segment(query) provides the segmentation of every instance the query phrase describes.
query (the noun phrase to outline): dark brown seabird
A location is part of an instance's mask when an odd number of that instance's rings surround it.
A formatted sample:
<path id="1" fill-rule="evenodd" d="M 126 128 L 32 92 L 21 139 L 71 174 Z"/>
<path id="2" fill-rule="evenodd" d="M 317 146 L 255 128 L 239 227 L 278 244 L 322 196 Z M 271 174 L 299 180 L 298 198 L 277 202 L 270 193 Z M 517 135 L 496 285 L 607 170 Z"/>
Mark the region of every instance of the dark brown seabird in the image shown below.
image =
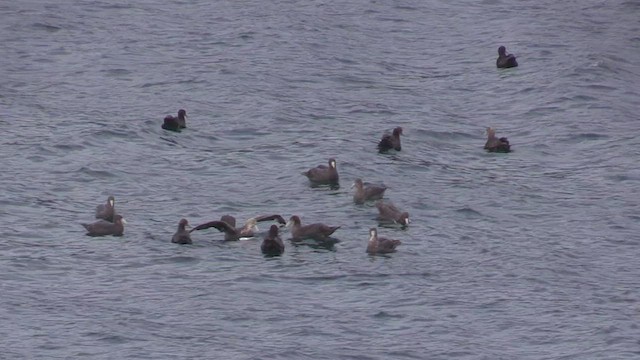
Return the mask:
<path id="1" fill-rule="evenodd" d="M 96 207 L 96 211 L 95 218 L 98 219 L 102 219 L 110 222 L 114 222 L 115 208 L 115 201 L 114 196 L 109 196 L 107 200 L 106 204 L 101 204 Z"/>
<path id="2" fill-rule="evenodd" d="M 183 244 L 192 244 L 192 240 L 190 236 L 190 232 L 186 230 L 186 226 L 188 225 L 188 221 L 184 218 L 179 221 L 179 222 L 177 231 L 176 231 L 172 237 L 172 243 Z"/>
<path id="3" fill-rule="evenodd" d="M 332 184 L 334 185 L 339 183 L 339 175 L 337 169 L 336 161 L 333 157 L 328 160 L 328 166 L 324 165 L 319 165 L 316 167 L 312 168 L 307 171 L 302 173 L 304 175 L 309 179 L 309 181 L 315 184 Z"/>
<path id="4" fill-rule="evenodd" d="M 378 144 L 378 148 L 380 153 L 386 152 L 393 149 L 397 151 L 401 151 L 401 142 L 400 137 L 403 133 L 402 127 L 396 127 L 391 134 L 386 133 L 382 137 Z"/>
<path id="5" fill-rule="evenodd" d="M 102 219 L 90 224 L 81 223 L 81 224 L 87 231 L 86 235 L 93 236 L 105 236 L 109 235 L 118 236 L 122 236 L 124 231 L 124 225 L 126 222 L 121 215 L 116 214 L 114 217 L 114 223 Z"/>
<path id="6" fill-rule="evenodd" d="M 498 51 L 499 57 L 497 58 L 496 63 L 497 68 L 506 68 L 517 67 L 518 65 L 517 61 L 516 60 L 516 56 L 512 54 L 506 54 L 506 48 L 503 46 L 499 46 Z"/>
<path id="7" fill-rule="evenodd" d="M 384 202 L 383 200 L 379 200 L 376 204 L 379 214 L 377 218 L 380 222 L 386 222 L 395 223 L 399 224 L 403 226 L 408 226 L 410 222 L 408 212 L 403 212 L 396 207 L 393 203 L 389 202 Z"/>
<path id="8" fill-rule="evenodd" d="M 384 186 L 375 185 L 364 182 L 358 177 L 354 182 L 353 187 L 355 187 L 355 192 L 353 196 L 353 199 L 356 204 L 362 204 L 366 201 L 371 200 L 378 200 L 382 198 L 387 188 Z"/>
<path id="9" fill-rule="evenodd" d="M 179 109 L 177 118 L 171 115 L 167 115 L 164 119 L 162 127 L 163 129 L 173 131 L 179 132 L 181 128 L 186 128 L 186 119 L 187 117 L 185 109 Z"/>
<path id="10" fill-rule="evenodd" d="M 495 134 L 495 130 L 489 126 L 486 130 L 487 134 L 487 140 L 484 146 L 484 149 L 490 152 L 499 152 L 506 153 L 510 152 L 510 145 L 508 139 L 505 137 L 497 138 Z"/>
<path id="11" fill-rule="evenodd" d="M 394 252 L 396 247 L 401 244 L 401 240 L 395 240 L 389 239 L 382 237 L 378 237 L 377 232 L 377 228 L 371 228 L 369 234 L 370 232 L 370 237 L 368 243 L 367 249 L 367 253 L 372 254 L 382 254 Z"/>
<path id="12" fill-rule="evenodd" d="M 279 230 L 277 225 L 271 225 L 269 232 L 262 242 L 261 247 L 261 252 L 266 255 L 279 255 L 284 252 L 285 246 L 278 234 Z"/>
<path id="13" fill-rule="evenodd" d="M 299 217 L 295 215 L 292 216 L 286 226 L 291 226 L 291 235 L 294 240 L 300 240 L 308 238 L 316 240 L 321 241 L 327 240 L 340 226 L 330 226 L 320 223 L 315 223 L 303 226 Z"/>

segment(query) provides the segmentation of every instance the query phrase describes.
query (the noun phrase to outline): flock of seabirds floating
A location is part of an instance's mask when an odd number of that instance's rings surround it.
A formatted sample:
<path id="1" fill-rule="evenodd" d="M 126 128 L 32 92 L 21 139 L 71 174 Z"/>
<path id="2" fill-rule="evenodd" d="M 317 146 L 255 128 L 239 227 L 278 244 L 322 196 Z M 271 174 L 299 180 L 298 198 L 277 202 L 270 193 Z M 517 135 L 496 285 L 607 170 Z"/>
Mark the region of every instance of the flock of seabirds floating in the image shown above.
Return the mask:
<path id="1" fill-rule="evenodd" d="M 184 218 L 179 221 L 177 230 L 172 237 L 172 243 L 183 244 L 192 244 L 191 232 L 212 228 L 224 233 L 224 241 L 232 241 L 253 237 L 257 231 L 257 222 L 275 221 L 280 225 L 290 227 L 291 237 L 294 241 L 309 239 L 321 242 L 336 240 L 330 237 L 341 226 L 331 226 L 321 223 L 302 225 L 301 218 L 293 214 L 287 223 L 281 215 L 266 215 L 248 219 L 242 227 L 237 227 L 235 218 L 230 215 L 224 215 L 218 220 L 210 221 L 187 230 L 188 221 Z M 352 186 L 355 190 L 352 201 L 357 204 L 363 204 L 368 201 L 374 201 L 378 212 L 377 220 L 383 224 L 396 224 L 406 228 L 410 222 L 408 212 L 402 211 L 391 202 L 382 200 L 387 188 L 383 185 L 370 184 L 357 178 Z M 123 236 L 126 220 L 115 211 L 115 197 L 109 196 L 106 203 L 97 206 L 95 217 L 99 221 L 89 224 L 81 224 L 86 228 L 88 236 Z M 319 165 L 303 173 L 309 180 L 312 185 L 325 185 L 334 186 L 339 184 L 339 177 L 336 160 L 330 157 L 328 165 Z M 402 241 L 378 236 L 376 227 L 369 230 L 369 239 L 366 251 L 370 254 L 384 254 L 393 252 Z M 261 251 L 267 255 L 279 255 L 283 253 L 285 246 L 279 235 L 280 226 L 273 224 L 261 244 Z M 403 132 L 402 127 L 395 127 L 391 133 L 384 133 L 378 144 L 378 152 L 385 153 L 392 151 L 401 151 L 401 136 Z M 507 153 L 511 151 L 507 137 L 496 137 L 495 130 L 490 127 L 486 129 L 487 140 L 484 146 L 485 151 Z M 164 118 L 162 129 L 179 132 L 186 127 L 187 116 L 185 109 L 179 109 L 177 117 L 169 115 Z M 518 66 L 516 58 L 513 54 L 507 54 L 505 46 L 499 46 L 498 51 L 499 56 L 495 63 L 498 68 L 509 68 Z"/>

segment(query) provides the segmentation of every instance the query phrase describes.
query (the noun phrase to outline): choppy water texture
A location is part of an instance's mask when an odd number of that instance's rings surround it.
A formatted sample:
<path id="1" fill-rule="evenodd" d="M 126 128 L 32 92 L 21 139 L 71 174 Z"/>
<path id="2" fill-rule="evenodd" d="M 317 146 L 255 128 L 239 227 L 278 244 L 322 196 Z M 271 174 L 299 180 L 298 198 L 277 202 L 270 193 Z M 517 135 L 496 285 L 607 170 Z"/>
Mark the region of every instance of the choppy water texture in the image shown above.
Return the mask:
<path id="1" fill-rule="evenodd" d="M 400 359 L 636 359 L 640 357 L 639 302 L 639 151 L 640 6 L 637 1 L 332 1 L 20 1 L 0 3 L 0 112 L 2 160 L 0 211 L 0 339 L 2 358 Z M 287 242 L 283 257 L 264 258 L 257 239 L 226 244 L 216 230 L 197 232 L 192 247 L 169 243 L 180 217 L 196 224 L 231 214 L 242 220 L 271 212 L 301 216 L 303 221 L 342 225 L 335 235 L 342 241 L 331 248 Z M 365 252 L 368 229 L 375 225 L 375 207 L 353 205 L 349 187 L 355 177 L 388 185 L 387 198 L 410 212 L 413 222 L 408 229 L 382 228 L 379 235 L 403 240 L 398 253 L 370 258 Z M 92 220 L 94 207 L 113 193 L 119 211 L 128 221 L 124 238 L 88 238 L 79 223 Z M 312 188 L 300 173 L 335 156 L 341 176 L 341 189 Z M 383 130 L 403 126 L 403 152 L 377 155 L 375 145 Z M 510 139 L 514 153 L 489 155 L 482 150 L 486 125 Z M 187 108 L 190 128 L 179 134 L 160 130 L 162 117 Z M 498 45 L 519 56 L 520 68 L 495 69 Z"/>

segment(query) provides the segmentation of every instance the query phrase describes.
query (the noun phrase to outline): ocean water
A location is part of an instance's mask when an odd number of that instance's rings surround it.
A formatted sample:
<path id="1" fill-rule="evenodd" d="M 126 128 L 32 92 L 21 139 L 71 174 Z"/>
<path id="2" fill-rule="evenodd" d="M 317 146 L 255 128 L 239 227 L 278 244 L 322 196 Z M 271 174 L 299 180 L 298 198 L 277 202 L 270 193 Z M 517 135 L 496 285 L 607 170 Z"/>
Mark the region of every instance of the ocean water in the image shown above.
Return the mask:
<path id="1" fill-rule="evenodd" d="M 0 171 L 0 359 L 164 359 L 187 358 L 233 359 L 640 359 L 640 242 L 638 102 L 640 91 L 640 3 L 636 1 L 361 1 L 84 1 L 20 0 L 0 3 L 0 122 L 2 126 Z M 267 223 L 255 239 L 229 243 L 215 229 L 193 232 L 194 245 L 180 246 L 169 242 L 181 217 L 195 225 L 230 213 L 240 220 L 269 213 L 300 216 L 303 222 L 340 225 L 335 246 L 290 242 L 288 230 L 282 229 L 286 250 L 282 256 L 265 258 L 258 249 Z M 375 206 L 353 204 L 350 186 L 356 177 L 389 186 L 385 197 L 412 215 L 409 228 L 380 227 L 380 235 L 403 241 L 397 252 L 383 257 L 365 254 L 369 228 L 377 226 Z M 114 194 L 117 209 L 127 220 L 124 237 L 89 238 L 79 223 L 93 221 L 94 208 Z M 301 172 L 328 160 L 336 157 L 341 178 L 340 188 L 311 187 Z M 403 151 L 378 155 L 375 145 L 384 131 L 403 126 Z M 487 125 L 510 139 L 513 153 L 491 154 L 482 151 Z M 163 117 L 186 108 L 189 128 L 177 134 L 160 129 Z M 520 67 L 504 70 L 494 68 L 499 44 L 518 56 Z"/>

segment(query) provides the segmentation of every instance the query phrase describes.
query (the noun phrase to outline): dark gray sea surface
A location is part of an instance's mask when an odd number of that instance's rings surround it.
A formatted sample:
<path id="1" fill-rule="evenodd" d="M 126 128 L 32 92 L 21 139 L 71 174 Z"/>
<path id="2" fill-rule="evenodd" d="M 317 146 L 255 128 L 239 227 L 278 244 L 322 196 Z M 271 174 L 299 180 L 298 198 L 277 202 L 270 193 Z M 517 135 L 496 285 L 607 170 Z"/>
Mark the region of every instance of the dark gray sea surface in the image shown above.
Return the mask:
<path id="1" fill-rule="evenodd" d="M 267 1 L 82 1 L 23 0 L 0 2 L 0 149 L 0 359 L 176 359 L 640 359 L 640 136 L 640 3 L 636 1 Z M 291 242 L 288 228 L 281 231 L 287 249 L 282 256 L 264 257 L 259 244 L 271 223 L 261 223 L 258 238 L 223 243 L 223 234 L 214 229 L 193 232 L 194 245 L 181 246 L 169 242 L 181 217 L 195 225 L 231 214 L 241 223 L 250 217 L 272 213 L 301 216 L 302 222 L 340 225 L 334 245 Z M 403 241 L 396 252 L 382 257 L 365 254 L 369 229 L 378 225 L 374 204 L 354 205 L 350 186 L 356 177 L 388 186 L 385 198 L 410 213 L 410 227 L 379 227 L 379 235 Z M 95 207 L 110 195 L 115 195 L 117 211 L 127 219 L 124 237 L 89 238 L 80 223 L 93 221 Z M 340 175 L 340 189 L 310 186 L 302 171 L 336 158 Z M 379 155 L 375 146 L 385 130 L 403 126 L 403 151 Z M 497 154 L 483 152 L 487 125 L 511 141 L 513 153 Z M 179 134 L 160 129 L 163 117 L 186 108 L 189 127 Z M 518 68 L 500 70 L 494 67 L 499 44 L 518 56 Z"/>

